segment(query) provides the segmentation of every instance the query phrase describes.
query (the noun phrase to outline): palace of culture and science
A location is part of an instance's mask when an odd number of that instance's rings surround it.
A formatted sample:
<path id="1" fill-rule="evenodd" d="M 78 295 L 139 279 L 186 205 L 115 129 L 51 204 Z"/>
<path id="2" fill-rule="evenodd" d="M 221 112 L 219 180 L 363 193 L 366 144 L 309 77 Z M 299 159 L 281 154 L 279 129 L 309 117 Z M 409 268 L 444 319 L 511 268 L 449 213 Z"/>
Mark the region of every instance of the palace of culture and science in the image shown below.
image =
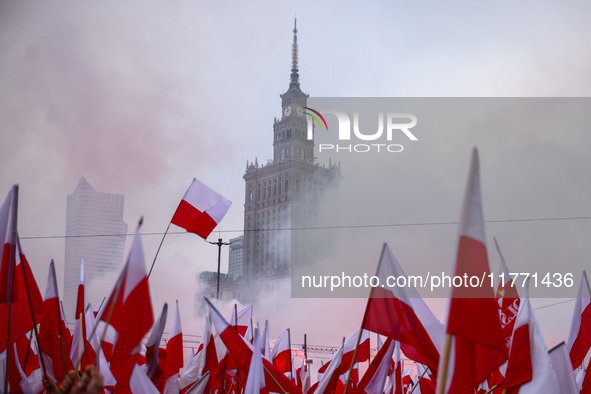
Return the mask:
<path id="1" fill-rule="evenodd" d="M 315 226 L 319 208 L 318 203 L 329 186 L 336 184 L 341 177 L 340 168 L 336 165 L 322 166 L 318 164 L 314 155 L 314 141 L 307 138 L 308 117 L 306 111 L 308 96 L 300 89 L 298 61 L 297 27 L 294 22 L 290 82 L 287 91 L 281 95 L 281 117 L 273 122 L 273 158 L 261 166 L 256 159 L 252 162 L 247 161 L 245 174 L 244 235 L 241 240 L 242 276 L 237 279 L 231 275 L 225 276 L 220 285 L 220 298 L 225 299 L 251 297 L 249 289 L 261 290 L 274 287 L 278 280 L 290 276 L 290 267 L 294 260 L 310 258 L 314 250 L 314 242 L 306 230 Z M 200 278 L 209 282 L 214 281 L 214 276 L 204 272 Z"/>

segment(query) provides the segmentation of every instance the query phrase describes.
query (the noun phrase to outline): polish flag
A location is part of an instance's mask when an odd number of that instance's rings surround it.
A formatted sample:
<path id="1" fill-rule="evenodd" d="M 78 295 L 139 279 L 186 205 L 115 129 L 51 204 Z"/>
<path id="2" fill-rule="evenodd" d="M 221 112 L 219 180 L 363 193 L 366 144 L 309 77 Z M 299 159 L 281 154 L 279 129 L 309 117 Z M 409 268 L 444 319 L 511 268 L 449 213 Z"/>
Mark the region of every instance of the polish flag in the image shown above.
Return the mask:
<path id="1" fill-rule="evenodd" d="M 279 371 L 285 373 L 291 371 L 291 353 L 290 336 L 290 332 L 287 328 L 276 340 L 272 349 L 271 356 L 271 361 Z"/>
<path id="2" fill-rule="evenodd" d="M 166 347 L 167 355 L 167 361 L 165 373 L 165 381 L 164 394 L 169 394 L 178 393 L 180 390 L 178 381 L 180 369 L 184 366 L 183 353 L 183 341 L 179 306 L 177 300 L 168 342 Z"/>
<path id="3" fill-rule="evenodd" d="M 118 334 L 117 339 L 114 345 L 111 360 L 111 369 L 117 380 L 116 392 L 125 393 L 130 392 L 129 385 L 131 375 L 139 356 L 139 345 L 142 339 L 153 325 L 154 320 L 144 256 L 139 227 L 135 235 L 127 261 L 113 291 L 109 297 L 100 319 L 111 325 Z"/>
<path id="4" fill-rule="evenodd" d="M 55 381 L 60 382 L 64 379 L 66 373 L 75 368 L 69 356 L 71 347 L 71 336 L 69 331 L 62 316 L 58 292 L 54 263 L 52 259 L 49 267 L 49 271 L 44 301 L 44 308 L 46 312 L 46 318 L 41 321 L 39 327 L 39 346 L 42 352 L 46 366 L 47 372 Z"/>
<path id="5" fill-rule="evenodd" d="M 518 312 L 520 300 L 515 286 L 511 286 L 512 278 L 507 267 L 506 262 L 495 237 L 494 242 L 500 258 L 499 274 L 499 278 L 504 278 L 502 282 L 499 282 L 496 295 L 497 307 L 499 312 L 501 328 L 507 349 L 509 349 L 512 334 L 514 326 L 514 322 Z"/>
<path id="6" fill-rule="evenodd" d="M 224 217 L 229 209 L 232 203 L 228 200 L 198 180 L 194 178 L 172 218 L 171 223 L 183 228 L 189 232 L 195 233 L 204 239 L 206 239 Z"/>
<path id="7" fill-rule="evenodd" d="M 11 298 L 12 306 L 11 339 L 11 343 L 15 342 L 22 336 L 33 329 L 34 325 L 31 315 L 31 306 L 33 311 L 36 323 L 39 324 L 45 316 L 43 300 L 34 276 L 27 260 L 24 254 L 17 234 L 16 238 L 14 262 L 13 283 L 16 290 L 16 296 Z M 0 303 L 0 339 L 0 353 L 6 350 L 8 335 L 8 324 L 3 322 L 8 322 L 9 308 L 7 304 Z M 27 286 L 30 291 L 27 293 Z"/>
<path id="8" fill-rule="evenodd" d="M 443 347 L 444 335 L 443 326 L 431 312 L 415 288 L 411 286 L 407 287 L 372 287 L 362 324 L 362 328 L 390 337 L 400 342 L 402 350 L 407 357 L 427 365 L 433 370 L 437 370 L 440 353 Z M 387 245 L 384 243 L 376 275 L 380 278 L 380 284 L 387 284 L 387 277 L 407 277 Z"/>
<path id="9" fill-rule="evenodd" d="M 387 377 L 395 347 L 395 342 L 392 338 L 388 338 L 385 344 L 380 349 L 373 360 L 356 388 L 353 392 L 355 394 L 364 394 L 382 393 L 384 389 Z"/>
<path id="10" fill-rule="evenodd" d="M 168 304 L 164 303 L 163 308 L 154 325 L 146 344 L 146 374 L 158 390 L 162 391 L 164 387 L 164 371 L 166 367 L 166 360 L 162 360 L 159 355 L 160 344 L 166 323 L 168 308 Z"/>
<path id="11" fill-rule="evenodd" d="M 567 345 L 573 370 L 581 365 L 591 346 L 591 306 L 591 292 L 585 270 L 583 274 L 575 302 L 573 314 Z"/>
<path id="12" fill-rule="evenodd" d="M 408 368 L 402 375 L 402 392 L 405 394 L 412 388 L 414 384 L 411 377 L 412 369 L 413 368 Z"/>
<path id="13" fill-rule="evenodd" d="M 438 384 L 445 384 L 444 388 L 446 393 L 462 394 L 467 393 L 473 394 L 475 388 L 507 359 L 507 350 L 501 329 L 494 293 L 490 287 L 485 284 L 481 287 L 453 287 L 448 318 L 447 332 L 451 339 L 449 361 L 447 365 L 442 361 L 447 368 L 447 374 L 438 378 Z M 459 239 L 455 273 L 456 276 L 478 277 L 479 280 L 485 280 L 490 271 L 485 243 L 484 221 L 482 212 L 478 154 L 474 147 L 459 227 Z"/>
<path id="14" fill-rule="evenodd" d="M 417 379 L 418 379 L 417 383 L 418 387 L 412 393 L 423 394 L 435 394 L 435 385 L 430 376 L 428 372 L 422 364 L 417 363 Z"/>
<path id="15" fill-rule="evenodd" d="M 187 390 L 209 372 L 213 373 L 216 369 L 218 364 L 218 359 L 214 337 L 212 333 L 210 317 L 206 315 L 205 320 L 205 325 L 202 336 L 203 340 L 202 344 L 200 346 L 197 354 L 191 362 L 187 363 L 186 367 L 183 371 L 179 379 L 179 385 L 182 393 Z M 210 389 L 211 381 L 208 380 L 206 384 L 208 391 Z"/>
<path id="16" fill-rule="evenodd" d="M 519 394 L 560 393 L 556 374 L 546 348 L 544 340 L 536 320 L 528 297 L 524 297 L 521 301 L 521 305 L 517 316 L 510 350 L 505 378 L 504 388 L 508 394 Z M 526 284 L 529 285 L 529 279 Z"/>
<path id="17" fill-rule="evenodd" d="M 225 319 L 207 298 L 205 298 L 209 308 L 209 312 L 212 323 L 221 339 L 222 339 L 235 363 L 242 373 L 248 373 L 253 351 L 251 347 L 236 331 Z M 266 370 L 265 385 L 270 392 L 280 392 L 299 393 L 301 392 L 293 382 L 280 372 L 267 360 L 263 358 L 263 365 Z M 269 373 L 274 379 L 268 377 Z"/>
<path id="18" fill-rule="evenodd" d="M 87 328 L 85 312 L 85 282 L 84 261 L 82 258 L 80 269 L 80 282 L 78 287 L 76 308 L 75 315 L 75 326 L 73 334 L 73 341 L 70 356 L 74 365 L 80 365 L 80 371 L 85 371 L 86 366 L 94 364 L 94 361 L 96 357 L 95 349 L 91 346 L 87 346 L 89 333 Z M 84 351 L 81 362 L 78 360 Z"/>
<path id="19" fill-rule="evenodd" d="M 11 304 L 19 298 L 17 292 L 18 288 L 14 280 L 16 260 L 17 215 L 18 207 L 18 193 L 19 189 L 18 185 L 14 185 L 9 192 L 3 204 L 0 208 L 0 241 L 2 245 L 0 264 L 0 304 Z M 3 346 L 7 346 L 5 342 Z"/>
<path id="20" fill-rule="evenodd" d="M 253 305 L 249 304 L 237 311 L 237 308 L 233 308 L 231 318 L 230 316 L 229 323 L 234 326 L 235 326 L 239 334 L 243 337 L 249 342 L 252 343 L 252 331 L 249 336 L 248 334 L 252 321 Z"/>
<path id="21" fill-rule="evenodd" d="M 345 342 L 343 346 L 343 353 L 341 359 L 341 365 L 339 368 L 339 374 L 349 373 L 348 372 L 353 362 L 353 357 L 360 329 L 357 329 Z M 363 362 L 369 360 L 370 352 L 370 339 L 368 330 L 363 330 L 354 363 Z M 331 363 L 335 353 L 318 371 L 319 373 L 323 373 L 327 370 Z"/>

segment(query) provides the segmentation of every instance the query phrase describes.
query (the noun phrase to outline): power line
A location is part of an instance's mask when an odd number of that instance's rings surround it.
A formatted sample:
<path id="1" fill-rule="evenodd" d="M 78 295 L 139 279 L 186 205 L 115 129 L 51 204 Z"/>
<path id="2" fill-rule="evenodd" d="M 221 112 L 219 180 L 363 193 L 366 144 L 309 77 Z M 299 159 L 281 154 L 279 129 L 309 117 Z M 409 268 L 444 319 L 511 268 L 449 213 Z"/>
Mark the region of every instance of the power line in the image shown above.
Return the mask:
<path id="1" fill-rule="evenodd" d="M 397 223 L 385 224 L 346 225 L 338 226 L 299 227 L 283 228 L 271 228 L 246 230 L 242 229 L 226 230 L 216 230 L 220 233 L 255 232 L 285 231 L 320 230 L 343 229 L 377 228 L 394 227 L 407 227 L 428 226 L 457 225 L 458 221 L 444 221 L 442 222 Z M 534 218 L 485 220 L 485 223 L 503 223 L 526 222 L 555 221 L 586 220 L 591 219 L 591 216 L 577 216 L 573 217 Z M 134 235 L 134 233 L 124 233 L 120 234 L 100 234 L 78 235 L 57 235 L 35 236 L 26 236 L 20 237 L 21 240 L 44 239 L 79 238 L 102 237 L 125 237 Z M 162 236 L 165 232 L 149 232 L 141 234 L 145 236 Z M 190 234 L 185 231 L 179 231 L 175 232 L 168 232 L 168 235 L 173 235 Z"/>

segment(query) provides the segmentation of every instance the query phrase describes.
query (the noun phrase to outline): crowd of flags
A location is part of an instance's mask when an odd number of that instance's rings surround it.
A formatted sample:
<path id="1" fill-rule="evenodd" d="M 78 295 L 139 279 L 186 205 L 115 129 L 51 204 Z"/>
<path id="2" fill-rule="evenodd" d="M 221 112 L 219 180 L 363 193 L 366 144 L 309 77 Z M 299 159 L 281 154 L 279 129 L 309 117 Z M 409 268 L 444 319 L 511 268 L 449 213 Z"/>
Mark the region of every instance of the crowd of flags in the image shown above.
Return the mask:
<path id="1" fill-rule="evenodd" d="M 548 352 L 526 290 L 520 295 L 510 284 L 507 265 L 496 239 L 495 244 L 501 261 L 500 271 L 507 280 L 499 284 L 495 295 L 491 288 L 453 288 L 446 322 L 442 325 L 413 287 L 373 287 L 360 326 L 314 374 L 302 354 L 294 352 L 289 327 L 271 343 L 269 336 L 269 321 L 253 324 L 253 305 L 235 309 L 227 320 L 210 299 L 204 299 L 207 309 L 200 347 L 191 352 L 187 361 L 183 356 L 183 336 L 178 300 L 174 306 L 166 347 L 160 347 L 169 313 L 166 303 L 156 318 L 152 306 L 139 224 L 126 262 L 111 292 L 96 310 L 85 298 L 84 260 L 82 261 L 73 332 L 68 329 L 59 295 L 54 264 L 50 263 L 45 294 L 43 298 L 19 242 L 17 227 L 18 188 L 15 184 L 0 209 L 0 241 L 3 245 L 0 271 L 0 391 L 14 393 L 44 393 L 41 377 L 47 375 L 59 386 L 69 370 L 82 370 L 94 364 L 102 374 L 104 393 L 267 393 L 436 394 L 530 393 L 591 394 L 591 373 L 586 374 L 585 360 L 591 346 L 591 293 L 586 274 L 583 273 L 576 300 L 568 339 Z M 486 246 L 482 210 L 478 154 L 474 148 L 461 215 L 455 275 L 481 276 L 490 272 Z M 232 203 L 195 179 L 174 214 L 172 223 L 206 238 L 225 215 Z M 407 276 L 388 245 L 384 243 L 376 272 L 382 284 L 390 276 Z M 371 358 L 370 333 L 377 333 L 377 353 Z M 402 354 L 413 364 L 404 365 Z"/>

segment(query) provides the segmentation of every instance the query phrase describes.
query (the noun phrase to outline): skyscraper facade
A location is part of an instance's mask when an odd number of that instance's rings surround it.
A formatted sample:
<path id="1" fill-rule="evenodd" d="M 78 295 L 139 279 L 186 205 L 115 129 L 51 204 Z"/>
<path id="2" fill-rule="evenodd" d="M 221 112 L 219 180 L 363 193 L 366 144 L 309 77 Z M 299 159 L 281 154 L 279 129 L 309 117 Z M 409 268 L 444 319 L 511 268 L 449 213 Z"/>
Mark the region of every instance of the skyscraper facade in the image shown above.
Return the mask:
<path id="1" fill-rule="evenodd" d="M 340 179 L 340 169 L 336 166 L 325 167 L 318 164 L 314 155 L 314 140 L 306 138 L 308 123 L 306 111 L 308 95 L 301 90 L 299 81 L 297 27 L 294 23 L 290 82 L 287 91 L 281 95 L 281 117 L 275 120 L 273 126 L 273 159 L 260 166 L 257 160 L 247 163 L 244 177 L 245 183 L 244 241 L 244 276 L 249 282 L 254 279 L 274 279 L 288 276 L 293 259 L 306 259 L 314 244 L 307 241 L 305 231 L 294 231 L 314 226 L 319 201 L 324 190 L 337 179 Z"/>
<path id="2" fill-rule="evenodd" d="M 234 280 L 243 276 L 243 253 L 244 235 L 238 237 L 230 239 L 228 262 L 228 275 Z"/>
<path id="3" fill-rule="evenodd" d="M 80 261 L 84 258 L 86 288 L 91 287 L 103 274 L 119 272 L 123 264 L 123 257 L 128 225 L 123 221 L 124 195 L 97 192 L 83 176 L 78 183 L 73 193 L 67 196 L 66 230 L 64 280 L 64 308 L 67 320 L 73 321 L 76 303 L 77 291 L 80 280 Z M 87 290 L 86 302 L 92 302 L 94 307 L 98 307 L 102 299 L 93 299 Z"/>

